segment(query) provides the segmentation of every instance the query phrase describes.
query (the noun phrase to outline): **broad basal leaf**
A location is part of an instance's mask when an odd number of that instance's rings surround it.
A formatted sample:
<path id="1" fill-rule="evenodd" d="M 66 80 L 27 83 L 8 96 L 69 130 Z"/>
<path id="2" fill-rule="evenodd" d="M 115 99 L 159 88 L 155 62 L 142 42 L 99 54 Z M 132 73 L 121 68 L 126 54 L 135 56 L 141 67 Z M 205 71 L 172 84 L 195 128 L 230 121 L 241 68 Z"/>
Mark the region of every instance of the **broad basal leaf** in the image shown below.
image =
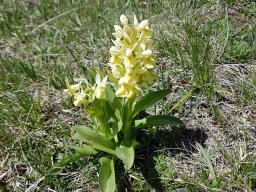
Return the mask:
<path id="1" fill-rule="evenodd" d="M 76 133 L 72 136 L 73 139 L 77 139 L 84 142 L 92 142 L 93 146 L 97 146 L 97 149 L 101 149 L 99 150 L 105 149 L 109 149 L 108 151 L 102 150 L 109 153 L 109 150 L 113 151 L 115 149 L 116 145 L 116 144 L 102 135 L 101 135 L 95 130 L 93 130 L 85 126 L 77 126 L 73 127 L 73 131 L 74 129 Z M 102 148 L 99 147 L 102 146 Z"/>
<path id="2" fill-rule="evenodd" d="M 116 185 L 115 180 L 115 176 L 114 163 L 113 159 L 105 157 L 101 157 L 99 161 L 100 161 L 101 166 L 99 174 L 99 181 L 100 191 L 103 192 L 115 192 Z"/>
<path id="3" fill-rule="evenodd" d="M 133 112 L 133 117 L 135 116 L 141 111 L 153 105 L 166 96 L 171 92 L 171 89 L 164 89 L 166 90 L 152 91 L 148 93 L 148 94 L 143 97 L 135 104 Z"/>
<path id="4" fill-rule="evenodd" d="M 140 120 L 135 120 L 134 126 L 137 128 L 145 128 L 155 126 L 163 126 L 168 125 L 172 126 L 185 127 L 185 124 L 180 119 L 173 116 L 167 115 L 152 115 L 154 116 L 149 116 Z"/>
<path id="5" fill-rule="evenodd" d="M 93 143 L 93 147 L 98 150 L 100 150 L 108 153 L 111 154 L 115 155 L 115 151 L 112 149 L 103 145 L 97 143 Z"/>
<path id="6" fill-rule="evenodd" d="M 135 146 L 137 142 L 130 142 L 133 144 L 127 145 L 120 145 L 120 146 L 116 148 L 115 152 L 117 157 L 122 160 L 125 165 L 126 166 L 124 166 L 126 170 L 129 170 L 132 166 L 134 162 L 135 154 Z"/>
<path id="7" fill-rule="evenodd" d="M 89 155 L 96 154 L 99 152 L 97 151 L 91 146 L 85 146 L 81 147 L 73 146 L 68 146 L 71 148 L 75 150 L 80 154 L 85 155 Z"/>

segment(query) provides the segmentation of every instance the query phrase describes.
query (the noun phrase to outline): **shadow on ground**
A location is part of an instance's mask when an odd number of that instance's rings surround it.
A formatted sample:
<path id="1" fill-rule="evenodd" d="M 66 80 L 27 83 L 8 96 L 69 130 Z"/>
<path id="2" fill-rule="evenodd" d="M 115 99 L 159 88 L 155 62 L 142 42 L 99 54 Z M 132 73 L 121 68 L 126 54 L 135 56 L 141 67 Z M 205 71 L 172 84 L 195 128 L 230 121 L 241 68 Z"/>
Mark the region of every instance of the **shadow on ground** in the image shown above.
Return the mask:
<path id="1" fill-rule="evenodd" d="M 172 129 L 160 129 L 154 134 L 150 134 L 148 131 L 142 130 L 138 133 L 139 137 L 137 139 L 143 146 L 139 149 L 136 150 L 136 157 L 134 166 L 141 172 L 145 180 L 150 186 L 152 188 L 157 192 L 162 192 L 166 191 L 161 181 L 160 176 L 156 169 L 156 162 L 154 161 L 154 157 L 159 151 L 159 150 L 163 149 L 170 154 L 176 155 L 180 153 L 180 152 L 185 153 L 189 156 L 191 153 L 195 152 L 195 144 L 198 143 L 203 146 L 208 137 L 205 132 L 200 129 L 193 130 L 191 129 L 183 128 L 182 130 Z M 123 175 L 120 179 L 124 178 L 123 184 L 121 187 L 121 191 L 132 191 L 128 177 Z"/>

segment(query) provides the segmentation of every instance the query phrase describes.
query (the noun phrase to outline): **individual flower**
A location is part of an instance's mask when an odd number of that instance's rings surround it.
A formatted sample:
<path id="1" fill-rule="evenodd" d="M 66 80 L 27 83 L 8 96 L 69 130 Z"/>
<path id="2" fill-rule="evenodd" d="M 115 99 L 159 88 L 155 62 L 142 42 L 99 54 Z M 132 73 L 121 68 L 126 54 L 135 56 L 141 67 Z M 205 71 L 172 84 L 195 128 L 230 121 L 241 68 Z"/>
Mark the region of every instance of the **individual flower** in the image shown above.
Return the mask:
<path id="1" fill-rule="evenodd" d="M 155 56 L 152 50 L 152 38 L 151 40 L 152 31 L 149 27 L 149 23 L 147 19 L 139 23 L 135 15 L 134 18 L 133 25 L 129 25 L 128 19 L 125 15 L 121 15 L 120 20 L 122 27 L 118 25 L 114 25 L 115 32 L 113 34 L 116 39 L 112 41 L 114 45 L 110 48 L 111 57 L 109 63 L 112 72 L 111 77 L 112 81 L 117 85 L 117 89 L 116 94 L 119 97 L 125 97 L 130 98 L 134 96 L 139 91 L 144 88 L 153 83 L 155 76 L 153 70 L 155 66 Z"/>
<path id="2" fill-rule="evenodd" d="M 118 97 L 122 97 L 131 98 L 136 95 L 137 90 L 141 90 L 137 83 L 139 79 L 138 80 L 139 75 L 137 73 L 133 72 L 126 72 L 124 76 L 119 79 L 118 83 L 119 87 L 116 92 L 116 94 Z"/>
<path id="3" fill-rule="evenodd" d="M 95 79 L 96 83 L 94 87 L 95 87 L 94 89 L 95 97 L 98 99 L 103 99 L 105 96 L 105 89 L 107 81 L 107 76 L 105 76 L 101 82 L 100 77 L 100 75 L 98 74 L 96 74 L 96 78 Z"/>
<path id="4" fill-rule="evenodd" d="M 70 85 L 70 84 L 67 78 L 65 78 L 65 82 L 66 82 L 67 89 L 66 89 L 63 91 L 72 95 L 74 94 L 80 89 L 81 85 L 80 83 L 74 85 Z"/>
<path id="5" fill-rule="evenodd" d="M 75 95 L 74 93 L 74 105 L 77 106 L 81 106 L 83 104 L 85 105 L 89 102 L 86 100 L 86 96 L 87 96 L 83 89 L 80 89 L 79 92 L 78 91 Z"/>
<path id="6" fill-rule="evenodd" d="M 71 94 L 73 97 L 74 95 L 74 105 L 77 106 L 85 105 L 85 106 L 93 101 L 95 97 L 94 95 L 94 91 L 90 86 L 90 85 L 86 79 L 85 78 L 73 79 L 78 83 L 71 86 L 67 78 L 64 80 L 66 81 L 67 89 L 64 90 L 65 92 Z"/>

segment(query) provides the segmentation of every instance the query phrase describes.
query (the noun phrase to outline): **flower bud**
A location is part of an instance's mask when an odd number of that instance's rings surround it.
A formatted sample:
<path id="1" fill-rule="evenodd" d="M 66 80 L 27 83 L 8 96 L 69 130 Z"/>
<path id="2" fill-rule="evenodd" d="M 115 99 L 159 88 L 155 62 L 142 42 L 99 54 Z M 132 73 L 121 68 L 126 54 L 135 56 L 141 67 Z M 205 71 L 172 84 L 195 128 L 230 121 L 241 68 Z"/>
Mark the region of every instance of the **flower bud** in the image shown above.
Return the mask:
<path id="1" fill-rule="evenodd" d="M 143 20 L 138 26 L 138 30 L 140 31 L 146 28 L 149 24 L 148 20 Z"/>
<path id="2" fill-rule="evenodd" d="M 122 28 L 118 25 L 114 25 L 114 28 L 116 32 L 120 32 L 121 31 L 122 33 Z"/>
<path id="3" fill-rule="evenodd" d="M 128 25 L 128 20 L 126 16 L 125 15 L 121 15 L 120 18 L 120 22 L 124 25 Z"/>

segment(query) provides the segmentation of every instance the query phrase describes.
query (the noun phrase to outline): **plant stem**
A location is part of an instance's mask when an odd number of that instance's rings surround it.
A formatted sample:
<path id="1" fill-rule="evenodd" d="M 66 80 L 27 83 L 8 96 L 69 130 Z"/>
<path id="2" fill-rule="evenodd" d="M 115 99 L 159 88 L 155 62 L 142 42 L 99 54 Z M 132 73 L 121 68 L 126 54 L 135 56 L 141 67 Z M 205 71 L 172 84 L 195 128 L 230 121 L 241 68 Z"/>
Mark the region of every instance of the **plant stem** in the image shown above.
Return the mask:
<path id="1" fill-rule="evenodd" d="M 124 140 L 126 141 L 130 139 L 131 135 L 130 131 L 132 118 L 132 106 L 133 100 L 127 100 L 127 101 L 124 108 L 123 119 L 124 124 L 123 126 Z"/>

